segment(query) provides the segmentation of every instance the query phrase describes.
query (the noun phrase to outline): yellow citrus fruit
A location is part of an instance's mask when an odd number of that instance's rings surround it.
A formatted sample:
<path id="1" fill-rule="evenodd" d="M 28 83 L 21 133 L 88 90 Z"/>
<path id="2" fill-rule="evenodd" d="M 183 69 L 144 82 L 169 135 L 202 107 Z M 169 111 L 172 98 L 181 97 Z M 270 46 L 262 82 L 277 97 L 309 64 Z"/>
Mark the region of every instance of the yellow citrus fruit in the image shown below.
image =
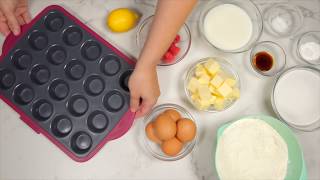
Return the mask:
<path id="1" fill-rule="evenodd" d="M 110 29 L 111 31 L 116 32 L 126 32 L 136 26 L 139 16 L 136 12 L 127 8 L 118 8 L 120 9 L 116 9 L 110 12 L 107 18 L 107 25 Z"/>

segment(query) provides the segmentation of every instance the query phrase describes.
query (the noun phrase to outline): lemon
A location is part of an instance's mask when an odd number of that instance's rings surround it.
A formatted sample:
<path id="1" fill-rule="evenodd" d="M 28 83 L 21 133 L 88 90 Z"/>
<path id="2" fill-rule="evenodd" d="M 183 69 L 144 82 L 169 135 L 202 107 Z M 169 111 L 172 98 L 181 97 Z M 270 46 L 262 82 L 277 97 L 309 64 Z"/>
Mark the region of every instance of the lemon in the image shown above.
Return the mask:
<path id="1" fill-rule="evenodd" d="M 120 8 L 112 11 L 110 13 L 107 18 L 107 25 L 110 29 L 111 31 L 116 32 L 126 32 L 135 27 L 138 21 L 139 15 L 134 11 L 127 8 Z"/>

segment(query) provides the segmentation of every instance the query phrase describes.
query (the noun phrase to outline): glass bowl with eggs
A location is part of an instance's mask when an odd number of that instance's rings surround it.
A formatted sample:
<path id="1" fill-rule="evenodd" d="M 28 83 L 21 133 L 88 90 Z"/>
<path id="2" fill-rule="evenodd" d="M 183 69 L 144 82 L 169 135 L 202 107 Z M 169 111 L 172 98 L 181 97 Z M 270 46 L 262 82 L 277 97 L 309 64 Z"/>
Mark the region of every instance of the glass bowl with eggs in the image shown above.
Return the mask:
<path id="1" fill-rule="evenodd" d="M 214 57 L 208 57 L 200 60 L 191 66 L 187 72 L 186 77 L 184 83 L 184 87 L 187 98 L 192 105 L 197 109 L 202 111 L 213 112 L 218 112 L 223 111 L 227 109 L 233 105 L 240 97 L 240 79 L 237 73 L 229 62 L 222 58 Z"/>
<path id="2" fill-rule="evenodd" d="M 206 4 L 205 4 L 200 17 L 199 25 L 199 29 L 201 33 L 203 38 L 211 45 L 215 48 L 223 52 L 230 53 L 239 53 L 244 52 L 250 49 L 254 43 L 258 41 L 262 33 L 263 27 L 263 23 L 261 14 L 258 8 L 252 1 L 248 0 L 216 0 L 214 1 L 210 1 Z"/>
<path id="3" fill-rule="evenodd" d="M 178 160 L 184 157 L 190 153 L 193 149 L 196 143 L 197 135 L 197 129 L 195 120 L 189 112 L 182 107 L 178 105 L 174 104 L 163 104 L 154 108 L 145 118 L 142 127 L 141 131 L 143 135 L 144 144 L 147 151 L 154 157 L 160 160 L 169 161 L 173 161 Z"/>

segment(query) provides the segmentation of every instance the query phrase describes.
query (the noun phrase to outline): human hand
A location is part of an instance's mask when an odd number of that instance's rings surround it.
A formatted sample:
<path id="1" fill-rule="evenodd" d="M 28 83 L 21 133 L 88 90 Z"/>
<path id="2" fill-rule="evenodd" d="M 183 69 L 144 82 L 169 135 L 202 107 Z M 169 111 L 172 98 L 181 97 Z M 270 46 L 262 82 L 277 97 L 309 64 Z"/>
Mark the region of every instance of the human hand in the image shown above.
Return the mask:
<path id="1" fill-rule="evenodd" d="M 157 100 L 160 95 L 160 93 L 158 81 L 156 69 L 156 66 L 152 66 L 146 67 L 137 66 L 133 73 L 132 74 L 129 80 L 130 98 L 130 108 L 132 112 L 136 112 L 136 117 L 140 117 L 148 113 L 157 101 Z M 140 103 L 140 99 L 142 100 Z"/>
<path id="2" fill-rule="evenodd" d="M 0 0 L 0 32 L 5 36 L 6 36 L 12 31 L 14 35 L 19 35 L 21 30 L 20 31 L 20 26 L 30 22 L 31 21 L 31 17 L 28 10 L 28 1 L 26 0 Z"/>

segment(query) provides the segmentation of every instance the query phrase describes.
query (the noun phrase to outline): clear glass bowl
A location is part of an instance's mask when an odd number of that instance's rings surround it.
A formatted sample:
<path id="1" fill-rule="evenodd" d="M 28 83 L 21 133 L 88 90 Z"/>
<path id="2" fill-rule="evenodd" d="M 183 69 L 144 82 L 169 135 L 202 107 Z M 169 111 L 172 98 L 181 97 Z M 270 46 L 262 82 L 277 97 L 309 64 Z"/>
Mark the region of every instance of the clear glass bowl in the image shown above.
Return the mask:
<path id="1" fill-rule="evenodd" d="M 259 74 L 263 75 L 264 76 L 273 76 L 277 74 L 283 70 L 285 68 L 286 64 L 286 55 L 284 49 L 278 44 L 274 42 L 270 41 L 264 41 L 256 44 L 251 51 L 250 58 L 252 68 Z M 273 64 L 271 69 L 267 71 L 262 71 L 257 68 L 254 63 L 254 58 L 257 53 L 259 53 L 260 52 L 266 52 L 272 56 L 273 58 Z"/>
<path id="2" fill-rule="evenodd" d="M 300 58 L 305 62 L 312 65 L 320 65 L 320 55 L 319 57 L 320 51 L 320 31 L 311 31 L 303 34 L 301 36 L 298 41 L 297 46 L 297 53 Z M 308 59 L 304 56 L 308 55 L 312 57 L 312 59 Z M 312 49 L 310 47 L 306 47 L 307 44 L 314 46 Z M 314 53 L 318 53 L 318 57 L 317 55 L 314 55 Z M 316 56 L 314 57 L 311 56 Z"/>
<path id="3" fill-rule="evenodd" d="M 267 9 L 266 10 L 264 14 L 264 21 L 266 29 L 270 34 L 276 37 L 287 37 L 292 35 L 298 31 L 302 26 L 303 22 L 304 19 L 301 11 L 295 6 L 289 3 L 280 3 L 274 5 Z"/>
<path id="4" fill-rule="evenodd" d="M 176 60 L 171 63 L 165 63 L 162 61 L 158 64 L 161 66 L 167 66 L 175 64 L 179 62 L 186 56 L 190 49 L 191 45 L 191 35 L 190 30 L 187 24 L 184 24 L 178 33 L 179 34 L 181 39 L 179 43 L 178 42 L 180 50 L 180 51 L 175 58 L 175 59 Z M 137 46 L 141 49 L 142 49 L 147 38 L 150 28 L 151 25 L 153 21 L 154 15 L 151 15 L 144 20 L 139 27 L 136 36 L 136 40 Z"/>
<path id="5" fill-rule="evenodd" d="M 284 78 L 286 78 L 289 73 L 299 70 L 299 71 L 303 70 L 307 72 L 311 72 L 314 73 L 320 77 L 320 70 L 312 66 L 298 65 L 285 70 L 285 71 L 280 74 L 279 75 L 275 80 L 272 91 L 271 96 L 271 101 L 272 107 L 274 111 L 279 118 L 280 119 L 290 126 L 296 129 L 304 131 L 312 131 L 319 128 L 320 126 L 320 116 L 316 118 L 311 122 L 307 124 L 299 124 L 297 123 L 286 115 L 287 117 L 282 116 L 286 112 L 280 112 L 282 111 L 277 105 L 277 97 L 276 92 L 277 92 L 276 88 L 278 87 L 281 80 L 285 79 L 285 82 L 289 80 Z M 292 102 L 288 101 L 288 106 L 294 106 L 297 104 Z M 288 91 L 291 89 L 287 88 L 285 89 Z M 300 94 L 296 95 L 299 96 L 299 95 Z"/>
<path id="6" fill-rule="evenodd" d="M 188 84 L 191 78 L 195 76 L 195 70 L 198 64 L 203 64 L 207 62 L 208 62 L 209 59 L 213 59 L 220 64 L 222 71 L 226 74 L 233 77 L 236 81 L 236 87 L 240 90 L 240 94 L 241 92 L 240 79 L 238 74 L 234 69 L 233 67 L 229 62 L 222 58 L 214 57 L 208 57 L 203 59 L 202 59 L 191 65 L 188 71 L 187 72 L 186 77 L 184 81 L 184 88 L 186 96 L 188 100 L 192 105 L 194 108 L 199 110 L 193 101 L 191 97 L 191 93 L 188 89 Z M 231 101 L 227 99 L 224 109 L 220 110 L 215 109 L 214 106 L 210 106 L 208 109 L 204 110 L 200 110 L 200 111 L 211 112 L 220 112 L 225 110 L 231 107 L 238 99 L 236 99 Z"/>
<path id="7" fill-rule="evenodd" d="M 223 52 L 230 53 L 241 53 L 247 51 L 252 47 L 254 43 L 258 41 L 261 35 L 263 30 L 263 26 L 262 17 L 260 12 L 257 6 L 250 0 L 213 0 L 215 1 L 210 1 L 206 4 L 202 10 L 199 23 L 199 29 L 203 38 L 207 41 L 206 42 L 215 48 Z M 219 48 L 210 42 L 207 38 L 204 32 L 204 23 L 206 16 L 211 9 L 223 4 L 232 4 L 239 7 L 244 10 L 248 14 L 252 21 L 252 34 L 250 39 L 245 45 L 240 48 L 233 50 L 227 50 Z"/>
<path id="8" fill-rule="evenodd" d="M 183 118 L 187 118 L 191 120 L 196 124 L 196 122 L 192 115 L 186 110 L 182 107 L 178 105 L 174 104 L 161 104 L 163 105 L 156 106 L 144 119 L 143 124 L 142 122 L 141 132 L 143 135 L 144 143 L 145 147 L 150 154 L 154 157 L 160 160 L 167 161 L 175 161 L 183 158 L 191 152 L 192 152 L 197 140 L 197 133 L 193 140 L 185 144 L 184 144 L 183 148 L 180 152 L 180 153 L 175 156 L 169 156 L 163 153 L 159 144 L 154 143 L 153 141 L 149 140 L 147 136 L 146 137 L 145 129 L 148 123 L 154 121 L 157 116 L 163 112 L 168 109 L 173 109 L 179 112 Z M 198 134 L 198 129 L 197 132 Z"/>

